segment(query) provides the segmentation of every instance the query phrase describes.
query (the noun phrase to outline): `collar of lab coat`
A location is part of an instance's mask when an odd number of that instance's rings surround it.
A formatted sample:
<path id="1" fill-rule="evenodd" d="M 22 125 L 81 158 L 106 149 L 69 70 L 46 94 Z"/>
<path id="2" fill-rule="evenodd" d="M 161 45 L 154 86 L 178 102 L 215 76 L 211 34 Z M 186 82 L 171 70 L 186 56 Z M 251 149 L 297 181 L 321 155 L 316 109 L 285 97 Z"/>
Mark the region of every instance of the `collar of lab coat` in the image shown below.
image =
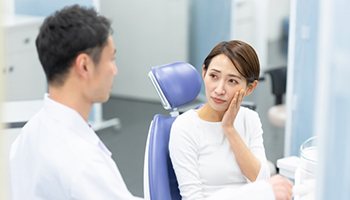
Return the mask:
<path id="1" fill-rule="evenodd" d="M 107 148 L 96 134 L 89 124 L 83 118 L 78 112 L 73 109 L 50 98 L 47 93 L 44 98 L 44 108 L 50 115 L 54 119 L 59 123 L 66 127 L 70 129 L 80 137 L 87 142 L 97 146 L 108 155 L 111 156 L 112 154 Z"/>

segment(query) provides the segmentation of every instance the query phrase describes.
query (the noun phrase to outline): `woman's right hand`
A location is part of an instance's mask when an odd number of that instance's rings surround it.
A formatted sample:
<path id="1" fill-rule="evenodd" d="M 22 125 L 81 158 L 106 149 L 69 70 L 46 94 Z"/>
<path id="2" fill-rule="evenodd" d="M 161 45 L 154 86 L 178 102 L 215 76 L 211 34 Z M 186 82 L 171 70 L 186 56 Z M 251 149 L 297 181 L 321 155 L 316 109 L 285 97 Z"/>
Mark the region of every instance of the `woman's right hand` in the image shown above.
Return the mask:
<path id="1" fill-rule="evenodd" d="M 222 124 L 223 128 L 230 127 L 232 127 L 235 119 L 240 108 L 241 103 L 245 94 L 244 89 L 241 89 L 237 91 L 231 101 L 222 119 Z"/>
<path id="2" fill-rule="evenodd" d="M 272 187 L 273 192 L 275 196 L 275 200 L 291 200 L 292 198 L 292 183 L 288 179 L 283 177 L 279 175 L 274 175 L 276 176 L 272 176 L 268 182 Z"/>

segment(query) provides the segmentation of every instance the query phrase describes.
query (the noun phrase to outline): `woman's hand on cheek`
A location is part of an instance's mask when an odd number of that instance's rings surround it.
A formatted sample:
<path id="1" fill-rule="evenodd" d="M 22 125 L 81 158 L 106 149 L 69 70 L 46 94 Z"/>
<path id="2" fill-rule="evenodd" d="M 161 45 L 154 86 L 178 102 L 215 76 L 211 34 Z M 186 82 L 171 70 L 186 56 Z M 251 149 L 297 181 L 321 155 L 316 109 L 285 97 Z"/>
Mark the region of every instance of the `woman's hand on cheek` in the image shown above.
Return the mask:
<path id="1" fill-rule="evenodd" d="M 245 94 L 245 93 L 244 89 L 241 89 L 235 93 L 224 115 L 222 120 L 222 124 L 223 128 L 229 128 L 233 127 L 233 123 L 235 119 L 240 108 L 241 103 Z"/>

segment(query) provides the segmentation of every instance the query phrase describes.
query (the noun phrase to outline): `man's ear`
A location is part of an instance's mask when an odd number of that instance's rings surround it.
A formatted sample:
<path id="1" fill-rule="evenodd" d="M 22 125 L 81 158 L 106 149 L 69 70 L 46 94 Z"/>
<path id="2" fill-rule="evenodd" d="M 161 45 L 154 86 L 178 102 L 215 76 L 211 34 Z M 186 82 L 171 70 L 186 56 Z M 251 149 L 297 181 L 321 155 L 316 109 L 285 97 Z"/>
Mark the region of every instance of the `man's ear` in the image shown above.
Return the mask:
<path id="1" fill-rule="evenodd" d="M 75 59 L 74 64 L 73 66 L 75 71 L 79 77 L 87 77 L 90 71 L 91 59 L 87 54 L 83 53 L 80 53 Z"/>
<path id="2" fill-rule="evenodd" d="M 258 85 L 258 81 L 256 80 L 254 80 L 254 82 L 248 84 L 247 88 L 245 92 L 245 96 L 247 96 L 251 94 L 257 86 Z"/>

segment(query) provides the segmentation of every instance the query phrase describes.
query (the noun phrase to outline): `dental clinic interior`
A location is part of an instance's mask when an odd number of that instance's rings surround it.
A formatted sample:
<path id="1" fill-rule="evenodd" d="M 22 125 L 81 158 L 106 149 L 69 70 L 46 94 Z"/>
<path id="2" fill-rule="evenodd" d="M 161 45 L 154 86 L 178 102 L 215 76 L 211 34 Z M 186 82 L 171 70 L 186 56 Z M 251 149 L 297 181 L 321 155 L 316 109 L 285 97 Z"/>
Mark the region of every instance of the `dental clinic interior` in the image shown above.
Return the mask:
<path id="1" fill-rule="evenodd" d="M 238 39 L 245 41 L 252 45 L 258 54 L 261 68 L 259 82 L 255 92 L 243 100 L 244 104 L 258 113 L 264 130 L 263 139 L 271 174 L 279 174 L 288 178 L 296 185 L 304 186 L 299 199 L 350 200 L 350 88 L 350 29 L 348 25 L 350 17 L 350 1 L 344 0 L 142 0 L 64 0 L 56 1 L 34 0 L 4 0 L 1 6 L 2 21 L 0 67 L 2 92 L 1 115 L 1 136 L 0 199 L 9 199 L 8 157 L 10 146 L 20 132 L 23 126 L 41 106 L 44 95 L 47 91 L 47 83 L 35 49 L 35 40 L 43 19 L 54 11 L 70 4 L 79 4 L 93 7 L 112 21 L 113 35 L 117 50 L 116 61 L 118 73 L 114 81 L 110 99 L 105 103 L 94 104 L 89 120 L 96 133 L 112 153 L 112 158 L 116 162 L 130 192 L 140 197 L 144 197 L 144 178 L 145 159 L 149 129 L 153 118 L 156 114 L 171 115 L 172 111 L 164 108 L 164 97 L 157 92 L 157 84 L 153 84 L 148 74 L 153 67 L 175 62 L 185 62 L 191 64 L 201 75 L 203 60 L 217 42 Z M 195 100 L 179 108 L 181 113 L 206 102 L 203 86 Z"/>

